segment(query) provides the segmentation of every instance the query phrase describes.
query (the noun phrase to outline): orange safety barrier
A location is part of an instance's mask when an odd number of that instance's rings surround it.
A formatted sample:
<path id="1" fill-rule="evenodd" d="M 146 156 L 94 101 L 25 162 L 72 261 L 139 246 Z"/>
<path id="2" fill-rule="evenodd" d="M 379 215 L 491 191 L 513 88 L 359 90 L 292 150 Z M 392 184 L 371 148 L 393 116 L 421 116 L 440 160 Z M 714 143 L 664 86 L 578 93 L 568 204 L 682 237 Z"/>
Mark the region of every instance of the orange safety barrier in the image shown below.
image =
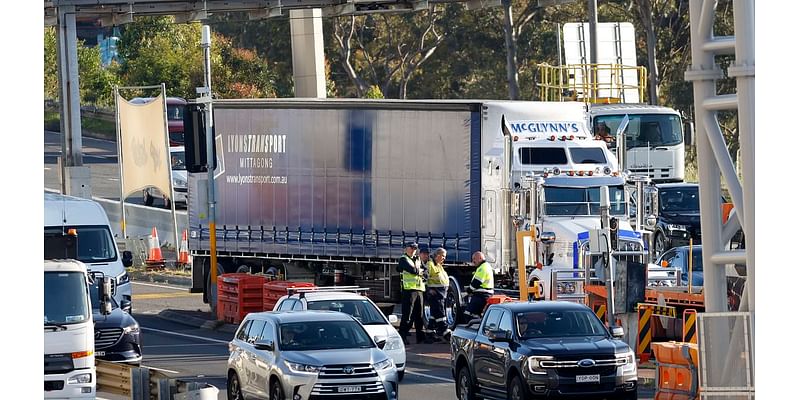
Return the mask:
<path id="1" fill-rule="evenodd" d="M 313 283 L 279 280 L 263 283 L 263 292 L 262 303 L 264 311 L 272 311 L 278 300 L 283 296 L 288 294 L 288 289 L 293 288 L 311 288 L 316 287 Z"/>
<path id="2" fill-rule="evenodd" d="M 161 268 L 165 267 L 166 263 L 164 258 L 163 258 L 160 246 L 160 242 L 158 238 L 156 227 L 154 226 L 152 229 L 150 237 L 148 239 L 149 243 L 149 247 L 148 256 L 144 263 L 149 267 L 154 268 Z"/>
<path id="3" fill-rule="evenodd" d="M 244 273 L 231 273 L 218 276 L 217 284 L 217 318 L 226 322 L 236 324 L 240 323 L 248 313 L 263 311 L 262 293 L 265 277 L 261 275 L 255 275 Z"/>
<path id="4" fill-rule="evenodd" d="M 727 222 L 734 207 L 733 203 L 724 203 L 721 205 L 722 209 L 722 220 L 723 224 Z"/>
<path id="5" fill-rule="evenodd" d="M 651 344 L 657 368 L 657 394 L 662 393 L 662 395 L 655 398 L 664 399 L 695 399 L 698 391 L 698 349 L 696 344 L 670 341 L 672 342 L 655 342 Z"/>
<path id="6" fill-rule="evenodd" d="M 682 338 L 684 342 L 687 342 L 697 344 L 697 334 L 696 327 L 697 315 L 697 311 L 693 309 L 685 309 L 683 315 L 683 333 Z"/>

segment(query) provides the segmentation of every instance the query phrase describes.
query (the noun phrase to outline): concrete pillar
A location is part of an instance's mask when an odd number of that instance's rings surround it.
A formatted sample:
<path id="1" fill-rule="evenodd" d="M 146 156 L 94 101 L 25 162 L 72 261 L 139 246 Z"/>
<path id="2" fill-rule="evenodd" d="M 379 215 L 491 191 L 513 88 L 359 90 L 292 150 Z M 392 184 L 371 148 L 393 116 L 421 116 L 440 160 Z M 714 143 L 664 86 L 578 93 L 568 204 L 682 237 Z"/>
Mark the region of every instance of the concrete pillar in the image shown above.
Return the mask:
<path id="1" fill-rule="evenodd" d="M 295 86 L 295 97 L 326 98 L 326 85 L 324 63 L 324 42 L 322 28 L 322 14 L 321 9 L 304 9 L 302 10 L 290 10 L 289 16 L 290 20 L 292 51 L 293 71 Z"/>

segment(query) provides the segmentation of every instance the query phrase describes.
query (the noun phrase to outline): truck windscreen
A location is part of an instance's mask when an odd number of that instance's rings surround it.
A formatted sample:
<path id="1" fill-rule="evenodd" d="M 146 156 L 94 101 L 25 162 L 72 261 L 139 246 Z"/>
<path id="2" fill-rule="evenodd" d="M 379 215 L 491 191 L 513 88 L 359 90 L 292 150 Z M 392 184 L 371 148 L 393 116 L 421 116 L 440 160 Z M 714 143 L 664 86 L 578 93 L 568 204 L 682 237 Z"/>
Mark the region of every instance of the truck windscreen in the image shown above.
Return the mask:
<path id="1" fill-rule="evenodd" d="M 77 259 L 82 262 L 87 263 L 108 262 L 115 261 L 117 257 L 116 249 L 113 238 L 107 226 L 83 225 L 85 226 L 68 226 L 44 227 L 45 242 L 59 236 L 64 235 L 69 229 L 74 228 L 77 230 Z"/>
<path id="2" fill-rule="evenodd" d="M 681 144 L 683 140 L 682 126 L 680 116 L 673 114 L 628 114 L 629 119 L 629 123 L 625 131 L 626 148 L 664 146 L 669 146 Z M 612 135 L 614 135 L 625 115 L 621 114 L 618 115 L 599 115 L 594 117 L 593 124 L 595 131 L 604 123 L 609 128 Z"/>
<path id="3" fill-rule="evenodd" d="M 77 272 L 44 272 L 44 325 L 60 325 L 80 323 L 89 320 L 89 306 L 87 298 L 87 282 L 84 274 Z"/>
<path id="4" fill-rule="evenodd" d="M 565 187 L 545 186 L 545 214 L 552 216 L 600 216 L 600 187 Z M 610 207 L 609 213 L 612 215 L 626 215 L 625 191 L 623 186 L 609 186 Z"/>

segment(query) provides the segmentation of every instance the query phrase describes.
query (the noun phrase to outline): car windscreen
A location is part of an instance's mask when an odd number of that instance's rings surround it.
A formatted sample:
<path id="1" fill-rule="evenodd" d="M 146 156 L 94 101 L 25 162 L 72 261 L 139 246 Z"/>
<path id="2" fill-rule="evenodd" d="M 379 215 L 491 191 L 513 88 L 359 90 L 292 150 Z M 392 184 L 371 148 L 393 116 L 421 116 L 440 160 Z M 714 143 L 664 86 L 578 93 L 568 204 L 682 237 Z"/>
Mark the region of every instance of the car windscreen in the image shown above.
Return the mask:
<path id="1" fill-rule="evenodd" d="M 66 234 L 68 230 L 74 228 L 77 232 L 77 259 L 82 262 L 87 263 L 110 262 L 116 261 L 117 255 L 115 244 L 108 226 L 100 225 L 83 225 L 79 226 L 65 226 L 45 227 L 44 232 L 45 240 L 50 236 L 58 236 Z"/>
<path id="2" fill-rule="evenodd" d="M 362 326 L 357 321 L 310 321 L 280 324 L 279 337 L 280 349 L 284 351 L 304 351 L 338 349 L 370 348 L 375 346 L 372 340 Z"/>
<path id="3" fill-rule="evenodd" d="M 353 299 L 351 300 L 326 300 L 308 301 L 308 310 L 325 310 L 342 312 L 351 315 L 364 325 L 382 325 L 388 323 L 381 313 L 368 299 L 358 300 Z"/>
<path id="4" fill-rule="evenodd" d="M 669 213 L 676 212 L 699 212 L 700 208 L 699 203 L 699 187 L 688 187 L 659 188 L 659 205 L 660 211 Z"/>
<path id="5" fill-rule="evenodd" d="M 84 322 L 89 319 L 89 306 L 87 302 L 87 282 L 85 276 L 79 272 L 44 272 L 44 326 L 51 325 L 71 324 Z"/>
<path id="6" fill-rule="evenodd" d="M 588 310 L 568 310 L 566 311 L 534 311 L 517 313 L 515 317 L 519 334 L 522 339 L 549 338 L 556 337 L 579 336 L 608 336 L 608 332 L 596 315 Z"/>

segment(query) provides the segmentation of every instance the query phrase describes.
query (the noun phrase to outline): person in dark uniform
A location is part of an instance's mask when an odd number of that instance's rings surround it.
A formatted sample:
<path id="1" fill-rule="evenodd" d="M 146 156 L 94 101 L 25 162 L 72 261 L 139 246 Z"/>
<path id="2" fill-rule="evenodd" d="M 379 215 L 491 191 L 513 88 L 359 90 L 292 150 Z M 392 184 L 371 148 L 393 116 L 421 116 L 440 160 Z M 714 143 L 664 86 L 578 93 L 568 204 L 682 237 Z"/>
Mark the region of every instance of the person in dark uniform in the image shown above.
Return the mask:
<path id="1" fill-rule="evenodd" d="M 424 302 L 423 297 L 425 288 L 423 281 L 423 270 L 418 259 L 415 254 L 418 248 L 417 242 L 410 242 L 405 245 L 404 255 L 398 260 L 397 270 L 402 273 L 402 285 L 401 296 L 402 316 L 399 331 L 404 343 L 408 344 L 407 337 L 413 324 L 415 328 L 417 344 L 425 342 L 425 330 L 423 318 L 423 312 Z"/>

